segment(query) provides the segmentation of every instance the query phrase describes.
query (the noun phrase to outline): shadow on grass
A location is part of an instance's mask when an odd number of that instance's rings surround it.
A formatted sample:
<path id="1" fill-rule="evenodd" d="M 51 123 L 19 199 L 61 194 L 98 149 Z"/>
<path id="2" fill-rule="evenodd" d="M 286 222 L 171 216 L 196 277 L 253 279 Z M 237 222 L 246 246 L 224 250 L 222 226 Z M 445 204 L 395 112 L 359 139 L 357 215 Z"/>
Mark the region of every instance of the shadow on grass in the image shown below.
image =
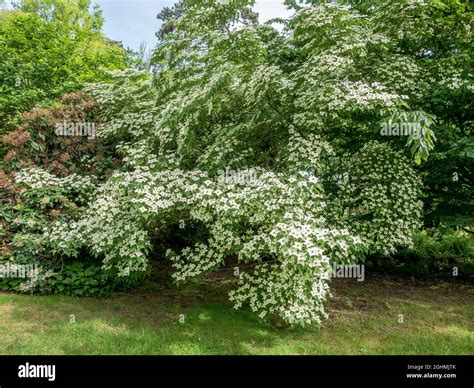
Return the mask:
<path id="1" fill-rule="evenodd" d="M 397 282 L 385 283 L 374 280 L 362 285 L 342 281 L 333 283 L 335 297 L 330 304 L 330 318 L 322 328 L 295 329 L 259 321 L 254 314 L 244 310 L 236 311 L 226 302 L 227 283 L 188 286 L 182 289 L 124 294 L 107 299 L 0 294 L 0 354 L 255 354 L 474 354 L 473 320 L 473 305 L 464 303 L 470 294 L 463 289 L 446 290 L 444 294 L 426 287 L 404 286 Z M 398 320 L 403 314 L 403 324 Z"/>

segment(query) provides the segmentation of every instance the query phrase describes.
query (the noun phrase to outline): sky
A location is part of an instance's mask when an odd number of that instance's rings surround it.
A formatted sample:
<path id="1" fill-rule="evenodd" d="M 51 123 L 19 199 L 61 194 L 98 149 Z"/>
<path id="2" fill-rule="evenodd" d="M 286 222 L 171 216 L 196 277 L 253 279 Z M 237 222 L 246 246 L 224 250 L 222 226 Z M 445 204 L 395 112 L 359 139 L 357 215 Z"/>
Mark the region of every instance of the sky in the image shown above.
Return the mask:
<path id="1" fill-rule="evenodd" d="M 156 19 L 156 16 L 163 7 L 170 6 L 176 1 L 170 0 L 93 0 L 92 3 L 98 3 L 103 11 L 103 15 L 105 19 L 104 32 L 111 39 L 122 42 L 125 47 L 129 47 L 137 51 L 142 41 L 145 41 L 147 50 L 152 49 L 155 45 L 156 41 L 155 32 L 159 30 L 160 21 Z M 283 5 L 283 0 L 257 0 L 254 10 L 260 14 L 260 23 L 276 17 L 286 17 L 290 15 Z"/>

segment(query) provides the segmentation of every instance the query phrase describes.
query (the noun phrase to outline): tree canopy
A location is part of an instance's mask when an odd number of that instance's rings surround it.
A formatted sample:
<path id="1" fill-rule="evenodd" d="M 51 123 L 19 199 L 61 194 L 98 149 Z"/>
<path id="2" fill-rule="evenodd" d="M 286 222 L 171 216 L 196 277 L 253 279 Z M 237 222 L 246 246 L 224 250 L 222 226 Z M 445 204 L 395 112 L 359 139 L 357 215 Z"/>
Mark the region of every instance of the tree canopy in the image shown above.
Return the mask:
<path id="1" fill-rule="evenodd" d="M 102 35 L 103 18 L 99 9 L 95 7 L 91 10 L 90 0 L 73 1 L 69 0 L 22 0 L 14 3 L 13 9 L 0 9 L 0 77 L 1 81 L 0 106 L 0 134 L 12 129 L 21 121 L 20 114 L 30 110 L 36 106 L 47 107 L 55 102 L 65 93 L 79 90 L 85 83 L 102 80 L 104 70 L 125 69 L 129 64 L 129 58 L 123 48 Z"/>

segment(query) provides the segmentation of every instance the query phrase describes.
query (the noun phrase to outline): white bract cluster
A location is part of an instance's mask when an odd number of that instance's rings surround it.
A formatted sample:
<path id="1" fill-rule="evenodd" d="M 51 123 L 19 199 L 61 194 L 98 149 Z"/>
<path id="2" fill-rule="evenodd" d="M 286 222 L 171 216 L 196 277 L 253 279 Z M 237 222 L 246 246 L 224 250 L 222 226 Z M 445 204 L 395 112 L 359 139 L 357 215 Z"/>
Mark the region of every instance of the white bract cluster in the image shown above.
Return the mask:
<path id="1" fill-rule="evenodd" d="M 368 245 L 371 252 L 377 252 L 386 255 L 393 253 L 400 247 L 412 245 L 412 235 L 414 231 L 421 227 L 421 220 L 423 204 L 420 200 L 421 192 L 421 180 L 415 173 L 407 159 L 399 152 L 395 152 L 386 145 L 376 142 L 370 142 L 352 157 L 347 166 L 347 175 L 341 181 L 339 187 L 341 191 L 338 195 L 339 200 L 334 200 L 335 205 L 331 211 L 342 212 L 344 221 L 354 233 L 360 236 Z"/>

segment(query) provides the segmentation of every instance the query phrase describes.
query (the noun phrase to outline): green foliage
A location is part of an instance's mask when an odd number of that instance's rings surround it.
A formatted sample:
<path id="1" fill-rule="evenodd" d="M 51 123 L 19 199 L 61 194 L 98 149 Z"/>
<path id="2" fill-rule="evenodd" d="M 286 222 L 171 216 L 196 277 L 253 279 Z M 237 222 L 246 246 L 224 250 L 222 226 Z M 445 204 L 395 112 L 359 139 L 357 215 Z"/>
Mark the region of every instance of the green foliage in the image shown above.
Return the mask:
<path id="1" fill-rule="evenodd" d="M 393 256 L 386 257 L 372 256 L 367 259 L 367 263 L 369 267 L 387 274 L 399 274 L 421 279 L 434 278 L 452 279 L 456 276 L 462 279 L 474 279 L 474 239 L 468 236 L 464 233 L 454 232 L 437 236 L 430 236 L 425 232 L 421 232 L 415 235 L 413 247 L 409 249 L 404 249 Z M 452 272 L 456 270 L 456 275 Z"/>
<path id="2" fill-rule="evenodd" d="M 66 264 L 62 270 L 56 274 L 48 277 L 38 283 L 37 288 L 39 293 L 48 294 L 60 294 L 76 296 L 103 296 L 110 295 L 114 289 L 112 279 L 106 277 L 103 273 L 103 271 L 99 265 L 85 267 L 84 263 L 80 262 L 70 264 Z"/>
<path id="3" fill-rule="evenodd" d="M 105 146 L 97 139 L 89 139 L 83 136 L 71 137 L 57 136 L 55 124 L 73 121 L 89 121 L 94 124 L 97 120 L 94 103 L 84 97 L 83 93 L 74 93 L 63 96 L 61 103 L 50 109 L 37 109 L 25 114 L 23 125 L 2 137 L 2 142 L 9 150 L 3 159 L 3 163 L 0 169 L 0 234 L 2 243 L 1 260 L 13 260 L 18 263 L 25 263 L 48 260 L 55 257 L 56 251 L 43 236 L 44 230 L 59 220 L 70 220 L 78 217 L 84 205 L 92 199 L 95 188 L 95 183 L 105 179 L 118 163 L 113 148 Z M 31 182 L 24 182 L 22 176 L 25 170 L 37 175 Z M 52 173 L 63 178 L 56 178 Z"/>
<path id="4" fill-rule="evenodd" d="M 411 94 L 410 101 L 412 106 L 436 117 L 436 122 L 429 128 L 435 133 L 438 140 L 433 150 L 424 150 L 421 157 L 429 151 L 430 158 L 419 166 L 425 185 L 425 226 L 430 227 L 456 228 L 474 225 L 474 203 L 472 198 L 474 162 L 473 140 L 474 82 L 472 69 L 474 65 L 472 25 L 474 7 L 472 1 L 460 0 L 417 1 L 411 0 L 372 0 L 366 1 L 348 0 L 343 2 L 350 4 L 361 13 L 367 15 L 375 15 L 376 20 L 375 29 L 388 35 L 393 39 L 394 45 L 392 49 L 401 58 L 409 59 L 419 69 L 418 76 L 413 78 L 417 82 L 416 93 Z M 405 74 L 415 75 L 414 71 L 406 69 Z"/>
<path id="5" fill-rule="evenodd" d="M 178 1 L 171 7 L 164 7 L 158 14 L 156 19 L 161 20 L 162 24 L 159 31 L 155 34 L 159 40 L 163 40 L 166 34 L 172 33 L 174 30 L 174 26 L 177 19 L 183 15 L 184 11 L 184 4 L 182 1 Z"/>
<path id="6" fill-rule="evenodd" d="M 25 281 L 24 279 L 20 278 L 1 278 L 0 281 L 0 291 L 4 291 L 19 292 L 21 284 Z"/>
<path id="7" fill-rule="evenodd" d="M 34 287 L 29 286 L 25 288 L 25 283 L 31 281 L 31 279 L 13 278 L 4 278 L 0 279 L 0 290 L 21 292 L 25 291 L 48 295 L 64 295 L 84 297 L 104 297 L 111 296 L 114 292 L 127 290 L 136 286 L 143 281 L 146 275 L 143 273 L 135 274 L 127 278 L 118 278 L 112 273 L 108 273 L 104 271 L 99 263 L 94 264 L 86 261 L 75 261 L 66 263 L 52 262 L 42 267 L 47 269 L 46 275 L 42 276 L 35 282 Z"/>
<path id="8" fill-rule="evenodd" d="M 89 0 L 74 1 L 68 0 L 21 0 L 13 10 L 0 10 L 0 135 L 17 126 L 20 120 L 19 114 L 28 111 L 36 106 L 47 107 L 65 93 L 77 90 L 85 83 L 103 79 L 103 70 L 125 68 L 128 63 L 128 55 L 121 47 L 107 39 L 100 31 L 104 20 L 96 7 L 91 13 Z"/>

